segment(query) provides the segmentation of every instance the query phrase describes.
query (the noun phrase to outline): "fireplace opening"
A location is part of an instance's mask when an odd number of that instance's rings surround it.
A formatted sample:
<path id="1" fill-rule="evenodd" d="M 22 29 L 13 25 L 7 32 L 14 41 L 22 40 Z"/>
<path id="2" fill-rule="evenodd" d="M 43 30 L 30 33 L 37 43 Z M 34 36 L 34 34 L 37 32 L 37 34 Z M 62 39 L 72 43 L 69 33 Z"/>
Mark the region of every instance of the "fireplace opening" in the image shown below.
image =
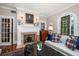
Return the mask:
<path id="1" fill-rule="evenodd" d="M 24 44 L 34 42 L 35 38 L 35 34 L 25 34 L 24 37 Z"/>
<path id="2" fill-rule="evenodd" d="M 32 37 L 28 36 L 26 40 L 28 41 L 26 42 L 32 42 Z"/>

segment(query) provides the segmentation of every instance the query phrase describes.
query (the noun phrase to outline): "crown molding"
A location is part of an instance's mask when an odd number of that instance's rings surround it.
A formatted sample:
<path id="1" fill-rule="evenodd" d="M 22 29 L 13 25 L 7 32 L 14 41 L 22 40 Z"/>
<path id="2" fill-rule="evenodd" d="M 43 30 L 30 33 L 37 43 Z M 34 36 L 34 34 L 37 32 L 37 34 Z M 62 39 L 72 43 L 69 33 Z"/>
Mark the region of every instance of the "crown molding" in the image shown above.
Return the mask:
<path id="1" fill-rule="evenodd" d="M 13 8 L 9 6 L 6 6 L 0 5 L 0 8 L 11 10 L 16 10 L 16 8 Z"/>
<path id="2" fill-rule="evenodd" d="M 24 8 L 16 7 L 17 11 L 19 10 L 22 11 L 33 14 L 37 15 L 41 14 L 39 12 L 35 11 L 33 11 L 29 9 Z"/>
<path id="3" fill-rule="evenodd" d="M 48 16 L 47 17 L 47 18 L 58 13 L 63 11 L 67 9 L 76 5 L 78 5 L 78 3 L 75 3 L 73 4 L 61 9 L 58 9 L 60 10 L 53 13 Z M 51 12 L 50 11 L 50 13 L 51 13 Z"/>
<path id="4" fill-rule="evenodd" d="M 25 8 L 16 7 L 17 11 L 19 10 L 22 11 L 33 14 L 37 16 L 46 18 L 46 16 L 41 14 L 37 11 L 33 11 Z"/>

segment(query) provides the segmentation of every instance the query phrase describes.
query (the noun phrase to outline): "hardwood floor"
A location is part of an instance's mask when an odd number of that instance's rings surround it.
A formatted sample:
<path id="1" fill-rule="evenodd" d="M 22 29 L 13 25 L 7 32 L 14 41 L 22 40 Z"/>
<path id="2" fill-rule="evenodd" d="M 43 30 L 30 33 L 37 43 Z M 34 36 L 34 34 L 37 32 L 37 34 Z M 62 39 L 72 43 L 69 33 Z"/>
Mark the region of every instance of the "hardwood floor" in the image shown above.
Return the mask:
<path id="1" fill-rule="evenodd" d="M 37 51 L 37 56 L 63 56 L 63 55 L 53 49 L 49 48 L 48 46 L 44 45 L 41 51 Z M 3 54 L 0 56 L 25 56 L 24 53 L 24 48 L 19 48 L 21 49 L 17 49 L 14 51 Z"/>

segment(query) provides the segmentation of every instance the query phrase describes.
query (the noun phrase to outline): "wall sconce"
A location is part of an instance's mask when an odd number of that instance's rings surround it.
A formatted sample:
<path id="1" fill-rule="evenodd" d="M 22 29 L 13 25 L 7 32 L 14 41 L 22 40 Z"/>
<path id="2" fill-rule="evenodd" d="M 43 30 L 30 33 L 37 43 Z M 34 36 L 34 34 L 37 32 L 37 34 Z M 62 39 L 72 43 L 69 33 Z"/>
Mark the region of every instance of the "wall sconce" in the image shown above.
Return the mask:
<path id="1" fill-rule="evenodd" d="M 21 16 L 21 19 L 23 19 L 23 16 Z"/>
<path id="2" fill-rule="evenodd" d="M 34 25 L 37 26 L 39 25 L 39 19 L 37 17 L 34 21 Z"/>
<path id="3" fill-rule="evenodd" d="M 23 21 L 23 17 L 22 15 L 18 21 L 18 25 L 24 24 L 23 23 L 22 19 Z"/>

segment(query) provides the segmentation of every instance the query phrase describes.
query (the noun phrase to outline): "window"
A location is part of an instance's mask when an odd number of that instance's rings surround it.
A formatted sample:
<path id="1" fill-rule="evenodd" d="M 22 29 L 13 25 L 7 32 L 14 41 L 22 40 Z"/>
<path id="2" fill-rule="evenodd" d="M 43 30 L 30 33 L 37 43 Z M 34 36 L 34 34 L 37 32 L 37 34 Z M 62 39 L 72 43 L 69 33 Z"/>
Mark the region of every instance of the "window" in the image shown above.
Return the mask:
<path id="1" fill-rule="evenodd" d="M 66 15 L 66 16 L 61 17 L 61 34 L 64 35 L 74 35 L 74 16 L 70 15 Z"/>
<path id="2" fill-rule="evenodd" d="M 70 21 L 70 15 L 66 16 L 61 17 L 61 34 L 64 35 L 69 35 L 69 34 L 70 30 L 69 32 L 70 23 L 69 25 Z"/>
<path id="3" fill-rule="evenodd" d="M 10 39 L 13 39 L 13 19 L 7 18 L 2 18 L 1 21 L 1 41 L 2 43 L 11 42 Z"/>

